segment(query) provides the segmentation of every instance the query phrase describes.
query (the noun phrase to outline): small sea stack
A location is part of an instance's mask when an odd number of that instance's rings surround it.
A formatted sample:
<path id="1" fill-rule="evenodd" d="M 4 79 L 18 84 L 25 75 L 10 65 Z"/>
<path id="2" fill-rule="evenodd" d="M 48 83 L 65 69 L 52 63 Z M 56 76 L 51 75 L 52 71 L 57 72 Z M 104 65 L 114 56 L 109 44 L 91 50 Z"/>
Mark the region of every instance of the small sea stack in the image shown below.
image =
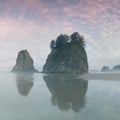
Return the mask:
<path id="1" fill-rule="evenodd" d="M 103 66 L 101 70 L 101 72 L 109 72 L 110 70 L 109 66 Z"/>
<path id="2" fill-rule="evenodd" d="M 32 58 L 27 50 L 21 50 L 18 54 L 16 61 L 16 65 L 13 67 L 12 72 L 39 72 L 34 68 L 33 63 L 34 63 Z"/>

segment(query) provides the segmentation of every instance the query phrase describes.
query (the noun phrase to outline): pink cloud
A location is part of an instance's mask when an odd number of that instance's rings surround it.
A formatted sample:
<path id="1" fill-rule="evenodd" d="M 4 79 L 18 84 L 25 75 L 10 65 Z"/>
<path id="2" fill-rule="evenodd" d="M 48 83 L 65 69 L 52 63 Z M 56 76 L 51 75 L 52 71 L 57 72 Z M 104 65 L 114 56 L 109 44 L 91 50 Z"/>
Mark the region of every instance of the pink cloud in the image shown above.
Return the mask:
<path id="1" fill-rule="evenodd" d="M 7 0 L 6 2 L 0 3 L 0 8 L 3 8 L 4 13 L 0 12 L 0 47 L 2 50 L 0 53 L 2 55 L 4 50 L 4 56 L 0 59 L 2 62 L 0 66 L 3 67 L 3 62 L 9 60 L 13 61 L 7 65 L 11 68 L 16 58 L 16 55 L 19 50 L 25 48 L 29 50 L 32 55 L 37 61 L 39 63 L 43 64 L 49 52 L 49 42 L 57 37 L 60 33 L 72 34 L 72 32 L 77 31 L 84 35 L 87 42 L 87 51 L 90 61 L 94 61 L 93 56 L 97 56 L 96 61 L 95 59 L 96 64 L 101 63 L 102 65 L 103 56 L 109 55 L 108 59 L 103 61 L 110 61 L 110 63 L 116 63 L 109 60 L 113 59 L 110 56 L 111 52 L 116 48 L 119 50 L 117 46 L 119 42 L 120 34 L 120 8 L 119 10 L 120 0 L 81 0 L 75 4 L 71 3 L 66 5 L 64 0 L 60 0 L 54 3 L 52 1 L 53 9 L 49 4 L 49 2 L 44 2 L 44 0 Z M 18 17 L 11 16 L 11 14 L 17 12 Z M 116 58 L 119 54 L 117 53 L 113 56 Z M 104 54 L 102 50 L 107 48 Z M 90 62 L 91 66 L 94 63 Z M 69 0 L 73 3 L 75 1 Z M 106 43 L 108 46 L 110 47 L 106 47 Z M 37 54 L 36 51 L 40 51 Z M 27 18 L 25 17 L 30 14 Z M 115 40 L 115 45 L 114 43 Z M 6 56 L 7 53 L 7 58 Z"/>

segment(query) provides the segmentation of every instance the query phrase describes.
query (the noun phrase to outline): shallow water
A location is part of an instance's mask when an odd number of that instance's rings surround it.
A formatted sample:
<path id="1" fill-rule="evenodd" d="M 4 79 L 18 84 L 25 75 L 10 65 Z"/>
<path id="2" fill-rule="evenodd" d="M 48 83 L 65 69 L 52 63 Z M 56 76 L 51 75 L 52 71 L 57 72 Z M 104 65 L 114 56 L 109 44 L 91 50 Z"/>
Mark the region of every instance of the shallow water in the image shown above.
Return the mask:
<path id="1" fill-rule="evenodd" d="M 62 120 L 116 120 L 120 120 L 120 82 L 118 79 L 117 81 L 113 79 L 111 80 L 104 80 L 102 77 L 102 80 L 95 78 L 98 80 L 89 80 L 89 78 L 87 75 L 87 80 L 79 79 L 74 76 L 68 75 L 44 75 L 39 73 L 33 74 L 18 74 L 1 72 L 0 75 L 0 120 Z"/>

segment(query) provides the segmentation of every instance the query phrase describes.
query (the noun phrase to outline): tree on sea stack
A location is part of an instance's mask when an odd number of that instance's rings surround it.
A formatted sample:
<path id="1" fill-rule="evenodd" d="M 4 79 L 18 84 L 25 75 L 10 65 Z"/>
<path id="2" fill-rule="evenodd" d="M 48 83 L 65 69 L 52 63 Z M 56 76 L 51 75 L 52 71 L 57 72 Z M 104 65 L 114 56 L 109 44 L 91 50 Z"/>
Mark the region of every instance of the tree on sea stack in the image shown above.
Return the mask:
<path id="1" fill-rule="evenodd" d="M 79 36 L 81 35 L 77 32 L 74 32 L 71 36 L 71 42 L 75 42 L 83 46 L 85 46 L 85 41 L 83 36 Z"/>
<path id="2" fill-rule="evenodd" d="M 84 46 L 85 46 L 85 42 L 83 36 L 79 36 L 81 35 L 77 32 L 76 32 L 69 36 L 65 34 L 62 34 L 57 37 L 56 43 L 56 47 L 53 49 L 52 50 L 48 56 L 48 57 L 44 66 L 43 67 L 43 73 L 77 73 L 79 74 L 88 72 L 88 64 L 87 55 Z"/>
<path id="3" fill-rule="evenodd" d="M 65 34 L 62 34 L 58 36 L 56 42 L 56 48 L 60 48 L 62 46 L 70 40 L 70 37 L 69 36 Z"/>
<path id="4" fill-rule="evenodd" d="M 50 46 L 51 50 L 55 48 L 56 47 L 56 43 L 55 40 L 52 40 L 50 44 Z"/>

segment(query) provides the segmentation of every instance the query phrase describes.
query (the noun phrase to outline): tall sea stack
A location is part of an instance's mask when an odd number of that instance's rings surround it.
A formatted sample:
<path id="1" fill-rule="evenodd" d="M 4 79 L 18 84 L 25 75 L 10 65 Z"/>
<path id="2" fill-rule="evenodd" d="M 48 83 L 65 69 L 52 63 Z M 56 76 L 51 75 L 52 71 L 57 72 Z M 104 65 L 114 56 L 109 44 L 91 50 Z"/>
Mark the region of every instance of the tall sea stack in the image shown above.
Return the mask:
<path id="1" fill-rule="evenodd" d="M 49 54 L 45 64 L 43 67 L 43 73 L 75 73 L 79 74 L 88 72 L 88 62 L 86 53 L 85 48 L 85 44 L 83 36 L 81 36 L 77 31 L 70 36 L 66 35 L 67 34 L 62 34 L 59 36 L 58 37 L 56 41 L 54 40 L 52 40 L 50 45 L 51 49 L 51 50 L 50 54 Z"/>
<path id="2" fill-rule="evenodd" d="M 33 64 L 33 60 L 31 56 L 30 55 L 27 50 L 21 50 L 18 54 L 16 61 L 16 65 L 13 67 L 12 72 L 36 72 L 38 71 L 34 68 Z"/>

